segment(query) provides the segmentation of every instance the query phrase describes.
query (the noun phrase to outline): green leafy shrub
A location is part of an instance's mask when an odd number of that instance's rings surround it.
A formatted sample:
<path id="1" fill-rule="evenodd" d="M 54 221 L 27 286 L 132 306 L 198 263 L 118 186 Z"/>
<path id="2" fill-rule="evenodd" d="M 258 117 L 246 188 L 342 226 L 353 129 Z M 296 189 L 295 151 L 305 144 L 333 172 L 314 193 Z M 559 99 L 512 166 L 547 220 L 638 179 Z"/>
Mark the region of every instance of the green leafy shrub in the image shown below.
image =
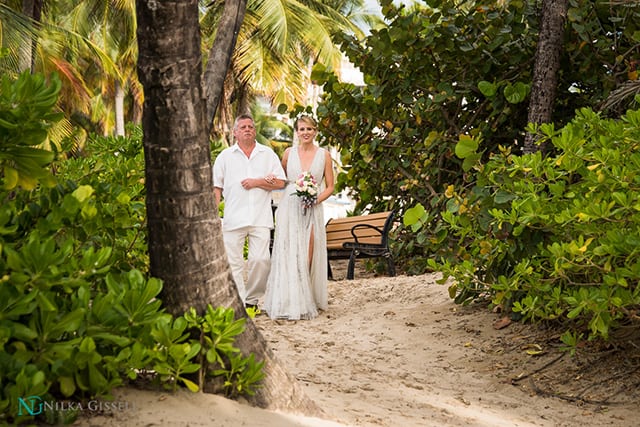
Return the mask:
<path id="1" fill-rule="evenodd" d="M 440 262 L 430 261 L 432 267 L 444 273 L 443 282 L 450 278 L 455 280 L 449 291 L 458 303 L 463 303 L 482 296 L 490 297 L 493 303 L 511 309 L 514 315 L 529 320 L 554 320 L 564 323 L 569 331 L 563 338 L 566 344 L 575 345 L 582 333 L 592 338 L 609 338 L 612 329 L 629 324 L 637 326 L 634 315 L 640 303 L 640 259 L 638 255 L 640 238 L 640 111 L 629 111 L 619 120 L 603 119 L 591 110 L 581 109 L 570 124 L 558 131 L 548 124 L 539 128 L 542 140 L 553 145 L 555 152 L 545 158 L 539 153 L 518 156 L 505 149 L 484 164 L 476 163 L 475 185 L 471 189 L 450 187 L 446 193 L 449 201 L 442 217 L 448 228 L 449 237 L 458 241 L 452 249 L 453 256 Z M 425 216 L 423 207 L 415 207 L 405 222 L 419 229 Z M 458 153 L 472 153 L 477 145 L 471 138 L 461 138 Z"/>
<path id="2" fill-rule="evenodd" d="M 421 273 L 430 270 L 425 260 L 432 257 L 448 257 L 455 248 L 439 215 L 448 201 L 444 194 L 448 184 L 458 189 L 469 183 L 453 150 L 460 134 L 468 134 L 474 138 L 485 158 L 503 147 L 516 146 L 524 140 L 532 71 L 540 25 L 540 2 L 514 0 L 504 1 L 471 1 L 433 0 L 413 2 L 410 9 L 390 0 L 380 0 L 387 26 L 374 29 L 362 40 L 351 34 L 338 35 L 342 51 L 363 74 L 364 86 L 341 81 L 335 73 L 319 64 L 314 67 L 311 79 L 323 87 L 322 101 L 316 106 L 322 143 L 338 148 L 345 173 L 337 175 L 336 190 L 351 189 L 357 202 L 356 211 L 369 207 L 376 212 L 396 208 L 402 213 L 420 202 L 429 216 L 429 232 L 406 233 L 403 228 L 394 239 L 392 249 L 399 268 L 408 273 Z M 554 122 L 560 127 L 572 119 L 578 108 L 601 105 L 610 94 L 634 93 L 626 88 L 628 65 L 636 60 L 638 3 L 625 2 L 625 7 L 611 7 L 605 2 L 573 0 L 569 3 L 553 116 Z M 627 98 L 606 112 L 613 115 L 623 114 L 630 104 Z"/>
<path id="3" fill-rule="evenodd" d="M 235 337 L 244 331 L 245 318 L 236 319 L 233 310 L 220 307 L 215 309 L 209 305 L 205 314 L 200 317 L 193 308 L 188 312 L 184 316 L 192 327 L 199 332 L 200 343 L 202 343 L 202 354 L 207 362 L 201 361 L 202 371 L 200 376 L 208 374 L 213 378 L 219 377 L 223 379 L 221 389 L 227 397 L 236 397 L 243 394 L 253 395 L 258 384 L 264 377 L 262 370 L 265 362 L 257 362 L 251 353 L 247 358 L 241 354 L 239 349 L 234 346 Z M 221 390 L 214 390 L 217 394 Z"/>
<path id="4" fill-rule="evenodd" d="M 141 371 L 172 388 L 181 383 L 194 391 L 202 386 L 191 382 L 189 375 L 197 372 L 202 383 L 204 376 L 219 376 L 232 395 L 251 392 L 262 377 L 262 364 L 241 356 L 233 344 L 234 337 L 244 331 L 244 323 L 233 320 L 233 311 L 221 309 L 193 323 L 182 317 L 175 319 L 164 311 L 158 297 L 162 288 L 161 280 L 149 277 L 146 239 L 142 142 L 140 129 L 134 129 L 130 138 L 91 137 L 89 144 L 78 158 L 54 160 L 55 175 L 45 175 L 54 157 L 49 151 L 44 158 L 40 149 L 30 146 L 20 150 L 11 149 L 17 129 L 36 129 L 32 132 L 46 138 L 47 111 L 36 109 L 34 115 L 20 114 L 17 127 L 11 128 L 0 120 L 0 163 L 4 168 L 4 189 L 0 190 L 0 362 L 0 424 L 14 424 L 38 422 L 70 423 L 80 411 L 51 409 L 35 414 L 24 410 L 25 400 L 79 402 L 98 397 L 108 399 L 113 388 L 137 379 Z M 17 84 L 47 92 L 41 77 L 24 76 Z M 203 356 L 215 353 L 220 361 L 212 368 Z M 35 164 L 16 159 L 18 154 L 39 159 Z M 26 123 L 41 120 L 43 128 Z M 7 105 L 0 100 L 0 110 Z"/>
<path id="5" fill-rule="evenodd" d="M 144 178 L 144 161 L 142 143 L 142 133 L 140 128 L 131 128 L 129 138 L 91 136 L 88 145 L 81 156 L 59 162 L 57 166 L 59 181 L 64 180 L 66 186 L 73 188 L 80 183 L 91 195 L 83 211 L 83 221 L 77 223 L 78 227 L 73 232 L 79 241 L 89 240 L 92 245 L 113 247 L 112 257 L 120 271 L 135 269 L 148 272 L 148 265 L 146 231 L 146 218 Z"/>
<path id="6" fill-rule="evenodd" d="M 48 129 L 63 117 L 62 113 L 54 111 L 61 85 L 59 78 L 54 73 L 48 82 L 42 74 L 32 75 L 26 70 L 15 80 L 4 74 L 0 82 L 0 166 L 2 170 L 0 180 L 4 189 L 14 189 L 18 187 L 25 189 L 33 189 L 38 182 L 50 185 L 54 182 L 47 168 L 54 157 L 54 153 L 39 146 L 48 140 Z"/>

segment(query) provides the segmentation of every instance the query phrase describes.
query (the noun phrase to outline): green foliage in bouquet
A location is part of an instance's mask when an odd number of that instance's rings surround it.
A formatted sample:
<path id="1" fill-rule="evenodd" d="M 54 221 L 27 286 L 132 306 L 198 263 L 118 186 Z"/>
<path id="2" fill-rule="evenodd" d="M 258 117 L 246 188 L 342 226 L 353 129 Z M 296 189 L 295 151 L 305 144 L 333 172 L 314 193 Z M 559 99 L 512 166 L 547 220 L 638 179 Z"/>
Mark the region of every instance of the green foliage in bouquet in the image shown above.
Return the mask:
<path id="1" fill-rule="evenodd" d="M 448 258 L 430 261 L 430 265 L 444 274 L 442 282 L 453 279 L 449 294 L 460 304 L 482 297 L 489 297 L 494 304 L 510 309 L 514 316 L 532 321 L 550 320 L 563 322 L 568 331 L 562 338 L 567 345 L 575 345 L 581 336 L 606 339 L 618 328 L 634 324 L 636 311 L 640 301 L 640 256 L 640 111 L 628 111 L 620 120 L 604 119 L 589 109 L 581 109 L 571 123 L 558 131 L 549 125 L 529 129 L 553 146 L 553 153 L 545 157 L 540 154 L 515 155 L 505 148 L 485 163 L 473 163 L 476 181 L 472 188 L 450 186 L 446 193 L 448 200 L 446 211 L 441 214 L 450 238 L 456 241 Z M 425 208 L 416 205 L 405 218 L 405 223 L 417 230 L 427 223 Z M 473 154 L 477 141 L 463 136 L 456 151 L 462 157 Z"/>

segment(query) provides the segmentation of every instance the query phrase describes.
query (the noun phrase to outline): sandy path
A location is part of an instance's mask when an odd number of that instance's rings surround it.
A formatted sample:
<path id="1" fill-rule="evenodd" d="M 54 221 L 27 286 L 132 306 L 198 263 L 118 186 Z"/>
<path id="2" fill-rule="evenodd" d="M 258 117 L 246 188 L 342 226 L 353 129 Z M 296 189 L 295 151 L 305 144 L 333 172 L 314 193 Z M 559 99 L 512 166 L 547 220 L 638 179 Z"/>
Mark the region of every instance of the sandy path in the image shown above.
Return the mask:
<path id="1" fill-rule="evenodd" d="M 493 328 L 500 316 L 478 306 L 457 307 L 448 297 L 446 287 L 435 283 L 436 276 L 375 277 L 358 272 L 354 281 L 331 281 L 329 285 L 330 309 L 311 321 L 273 321 L 263 315 L 254 320 L 276 355 L 305 387 L 306 391 L 326 412 L 325 420 L 307 418 L 258 409 L 214 395 L 194 394 L 184 391 L 174 394 L 125 388 L 117 391 L 116 399 L 127 403 L 133 409 L 83 420 L 76 425 L 106 427 L 110 426 L 325 427 L 348 426 L 380 427 L 413 426 L 453 427 L 464 426 L 502 427 L 528 426 L 567 427 L 636 426 L 640 378 L 637 363 L 640 353 L 624 354 L 624 359 L 574 360 L 567 357 L 545 369 L 539 370 L 560 354 L 548 336 L 531 327 L 514 323 L 503 329 Z M 534 392 L 534 387 L 562 395 L 566 398 L 546 397 Z M 567 398 L 578 394 L 582 399 L 582 404 Z M 585 401 L 608 401 L 604 404 L 586 404 Z M 338 268 L 335 277 L 345 277 Z M 533 348 L 539 355 L 527 354 Z"/>
<path id="2" fill-rule="evenodd" d="M 500 317 L 481 307 L 457 307 L 448 297 L 446 287 L 435 283 L 435 275 L 413 277 L 377 278 L 330 282 L 330 309 L 315 320 L 297 322 L 273 321 L 262 315 L 255 320 L 277 355 L 306 387 L 308 394 L 326 410 L 328 417 L 350 425 L 367 426 L 583 426 L 588 416 L 588 426 L 636 426 L 637 401 L 615 406 L 579 405 L 556 398 L 536 396 L 525 383 L 512 386 L 510 379 L 537 369 L 543 361 L 525 352 L 537 344 L 524 325 L 514 324 L 497 331 L 492 325 Z M 550 355 L 551 349 L 540 356 Z"/>

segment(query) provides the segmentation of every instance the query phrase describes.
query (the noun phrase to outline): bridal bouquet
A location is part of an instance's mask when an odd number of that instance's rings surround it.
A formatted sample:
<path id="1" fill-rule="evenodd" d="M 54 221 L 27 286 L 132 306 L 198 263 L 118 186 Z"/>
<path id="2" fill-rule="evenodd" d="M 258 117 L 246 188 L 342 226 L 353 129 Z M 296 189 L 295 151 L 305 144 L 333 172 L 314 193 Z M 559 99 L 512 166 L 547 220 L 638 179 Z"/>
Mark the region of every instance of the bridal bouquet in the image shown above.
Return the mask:
<path id="1" fill-rule="evenodd" d="M 294 194 L 301 198 L 301 200 L 303 207 L 303 215 L 306 215 L 306 211 L 316 203 L 318 192 L 318 185 L 313 175 L 309 172 L 302 172 L 295 181 L 295 192 Z"/>

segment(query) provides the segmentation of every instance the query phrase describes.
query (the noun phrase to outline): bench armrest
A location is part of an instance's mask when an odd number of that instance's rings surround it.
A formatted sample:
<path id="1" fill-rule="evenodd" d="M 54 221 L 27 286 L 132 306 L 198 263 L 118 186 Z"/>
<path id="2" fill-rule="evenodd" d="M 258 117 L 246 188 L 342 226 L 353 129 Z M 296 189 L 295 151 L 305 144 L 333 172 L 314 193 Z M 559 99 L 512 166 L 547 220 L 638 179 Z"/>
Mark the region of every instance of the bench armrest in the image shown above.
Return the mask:
<path id="1" fill-rule="evenodd" d="M 359 244 L 358 237 L 355 232 L 355 230 L 365 228 L 373 229 L 379 233 L 382 238 L 383 234 L 383 230 L 381 228 L 367 224 L 357 224 L 351 228 L 351 233 L 354 239 L 356 244 Z"/>

